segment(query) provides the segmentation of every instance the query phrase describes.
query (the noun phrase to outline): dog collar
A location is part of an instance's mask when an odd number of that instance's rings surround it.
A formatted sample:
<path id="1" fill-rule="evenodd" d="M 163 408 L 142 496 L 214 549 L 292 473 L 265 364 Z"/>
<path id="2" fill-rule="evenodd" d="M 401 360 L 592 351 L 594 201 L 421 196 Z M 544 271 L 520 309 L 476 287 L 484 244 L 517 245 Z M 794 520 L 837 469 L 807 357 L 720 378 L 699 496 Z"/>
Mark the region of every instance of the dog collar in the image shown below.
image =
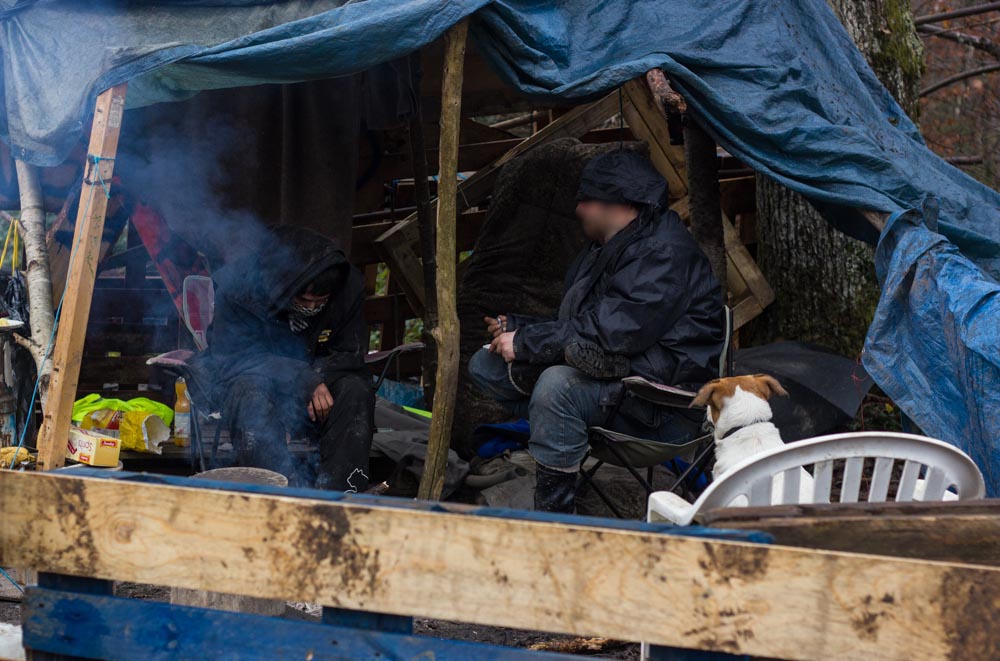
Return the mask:
<path id="1" fill-rule="evenodd" d="M 726 431 L 718 440 L 723 440 L 733 435 L 738 432 L 750 427 L 770 421 L 766 420 L 760 420 L 747 424 L 734 427 Z"/>

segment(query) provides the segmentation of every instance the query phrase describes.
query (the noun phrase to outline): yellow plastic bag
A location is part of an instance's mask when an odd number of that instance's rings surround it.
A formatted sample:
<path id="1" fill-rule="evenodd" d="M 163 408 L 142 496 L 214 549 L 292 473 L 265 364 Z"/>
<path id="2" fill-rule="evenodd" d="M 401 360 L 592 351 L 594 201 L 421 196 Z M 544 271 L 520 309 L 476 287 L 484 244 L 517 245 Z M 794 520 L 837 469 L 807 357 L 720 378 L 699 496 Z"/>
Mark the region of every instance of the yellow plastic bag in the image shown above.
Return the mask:
<path id="1" fill-rule="evenodd" d="M 97 394 L 92 394 L 75 401 L 71 420 L 84 430 L 98 430 L 102 433 L 121 439 L 122 449 L 157 453 L 161 452 L 160 446 L 171 438 L 169 424 L 173 421 L 174 413 L 170 407 L 145 397 L 141 397 L 125 400 L 101 397 Z"/>

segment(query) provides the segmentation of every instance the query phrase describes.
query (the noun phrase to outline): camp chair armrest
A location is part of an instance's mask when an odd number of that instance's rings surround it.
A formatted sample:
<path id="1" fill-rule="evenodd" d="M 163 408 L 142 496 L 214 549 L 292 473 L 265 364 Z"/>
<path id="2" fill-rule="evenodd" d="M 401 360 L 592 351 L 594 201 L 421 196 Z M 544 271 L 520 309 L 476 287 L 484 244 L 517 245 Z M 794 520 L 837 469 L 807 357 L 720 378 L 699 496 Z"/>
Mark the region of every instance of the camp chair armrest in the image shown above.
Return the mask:
<path id="1" fill-rule="evenodd" d="M 690 408 L 696 393 L 672 386 L 656 383 L 639 376 L 630 376 L 625 378 L 621 382 L 625 391 L 648 402 L 661 406 L 676 408 Z"/>

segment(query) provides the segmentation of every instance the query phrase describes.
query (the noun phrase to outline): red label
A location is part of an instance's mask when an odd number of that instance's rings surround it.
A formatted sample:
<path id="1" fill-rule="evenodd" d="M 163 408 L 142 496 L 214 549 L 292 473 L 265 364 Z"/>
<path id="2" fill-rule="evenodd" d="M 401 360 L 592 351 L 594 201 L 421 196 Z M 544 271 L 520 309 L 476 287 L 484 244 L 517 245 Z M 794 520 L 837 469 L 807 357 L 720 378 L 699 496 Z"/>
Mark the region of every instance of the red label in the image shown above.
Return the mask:
<path id="1" fill-rule="evenodd" d="M 74 454 L 78 451 L 76 447 L 73 443 L 71 439 L 67 443 L 67 447 L 70 452 L 70 453 Z"/>
<path id="2" fill-rule="evenodd" d="M 109 447 L 113 448 L 117 447 L 117 441 L 113 440 L 101 440 L 100 444 L 102 448 L 103 447 Z"/>
<path id="3" fill-rule="evenodd" d="M 89 462 L 90 460 L 90 456 L 86 454 L 80 454 L 79 456 L 79 460 L 84 463 Z"/>

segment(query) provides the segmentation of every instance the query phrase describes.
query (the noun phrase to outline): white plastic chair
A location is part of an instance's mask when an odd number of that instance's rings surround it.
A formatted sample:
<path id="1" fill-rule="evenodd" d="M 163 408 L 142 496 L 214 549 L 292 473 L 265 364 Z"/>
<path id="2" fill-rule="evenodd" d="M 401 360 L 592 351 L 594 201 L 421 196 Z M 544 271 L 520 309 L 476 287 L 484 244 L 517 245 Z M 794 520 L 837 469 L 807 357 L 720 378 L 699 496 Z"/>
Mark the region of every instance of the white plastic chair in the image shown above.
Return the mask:
<path id="1" fill-rule="evenodd" d="M 982 474 L 969 456 L 951 444 L 917 435 L 888 432 L 863 432 L 831 435 L 797 442 L 751 457 L 736 465 L 709 486 L 692 505 L 676 494 L 665 491 L 654 492 L 648 499 L 647 520 L 651 522 L 669 522 L 687 526 L 702 512 L 725 507 L 815 503 L 829 503 L 835 460 L 845 460 L 840 499 L 841 504 L 858 502 L 865 459 L 874 458 L 874 471 L 868 491 L 868 502 L 886 502 L 895 462 L 904 462 L 894 501 L 934 501 L 952 499 L 967 500 L 982 499 L 986 492 Z M 803 468 L 811 465 L 812 469 L 813 490 L 804 489 Z M 811 492 L 811 500 L 806 501 L 803 495 Z M 921 478 L 922 467 L 927 470 Z"/>

